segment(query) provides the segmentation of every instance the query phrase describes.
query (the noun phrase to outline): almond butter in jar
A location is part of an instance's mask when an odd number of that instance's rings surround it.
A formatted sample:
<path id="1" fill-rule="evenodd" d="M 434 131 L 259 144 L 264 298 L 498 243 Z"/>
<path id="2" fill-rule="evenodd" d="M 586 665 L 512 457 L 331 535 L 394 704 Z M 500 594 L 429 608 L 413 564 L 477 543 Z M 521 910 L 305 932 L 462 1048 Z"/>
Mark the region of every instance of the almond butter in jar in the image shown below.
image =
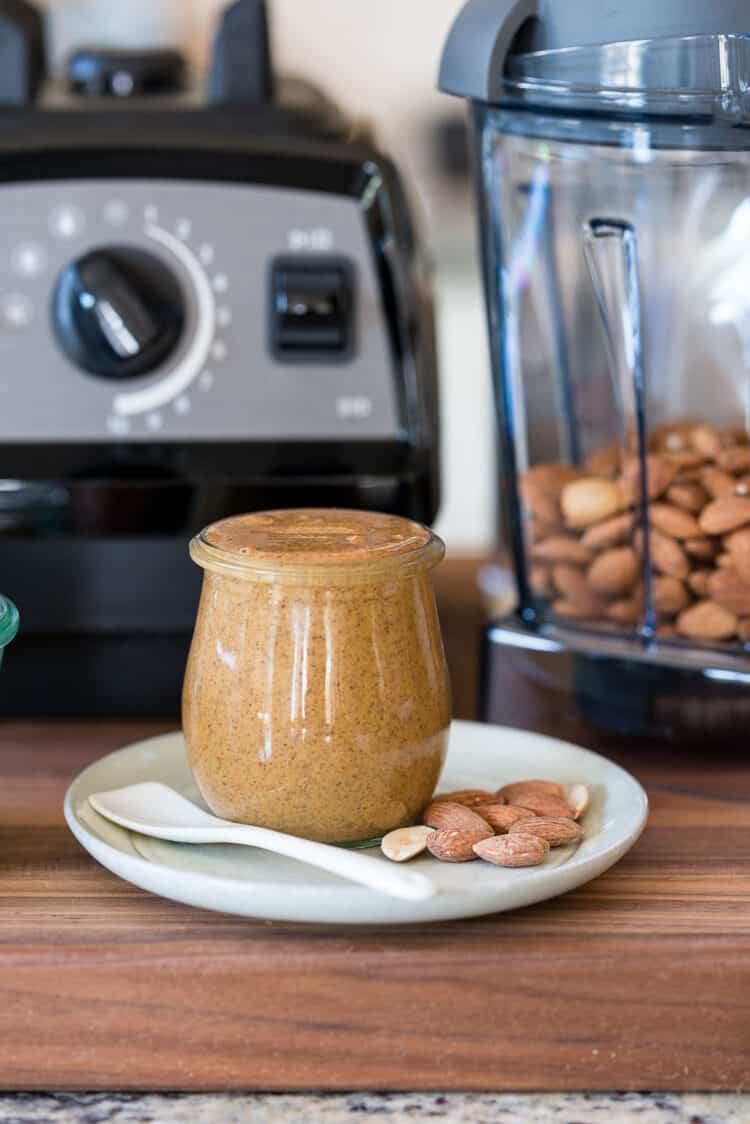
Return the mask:
<path id="1" fill-rule="evenodd" d="M 191 542 L 191 557 L 206 571 L 183 692 L 183 723 L 191 769 L 212 812 L 226 819 L 255 824 L 322 841 L 346 843 L 373 839 L 413 820 L 432 797 L 446 754 L 450 715 L 450 689 L 430 573 L 444 556 L 443 542 L 419 524 L 390 515 L 341 510 L 305 509 L 242 515 L 212 525 Z"/>

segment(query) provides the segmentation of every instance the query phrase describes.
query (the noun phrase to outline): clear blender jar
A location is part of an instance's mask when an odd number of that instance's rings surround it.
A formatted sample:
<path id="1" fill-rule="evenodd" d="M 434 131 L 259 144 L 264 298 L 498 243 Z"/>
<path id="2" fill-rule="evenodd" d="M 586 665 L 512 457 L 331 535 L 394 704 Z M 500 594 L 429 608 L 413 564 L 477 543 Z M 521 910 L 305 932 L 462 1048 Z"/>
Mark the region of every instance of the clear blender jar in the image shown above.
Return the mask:
<path id="1" fill-rule="evenodd" d="M 588 0 L 469 0 L 457 20 L 445 49 L 440 86 L 472 102 L 487 302 L 499 416 L 505 520 L 518 587 L 518 610 L 488 631 L 489 688 L 494 650 L 523 652 L 549 675 L 555 658 L 589 718 L 629 732 L 717 729 L 750 717 L 750 13 L 744 0 L 636 2 L 605 6 Z"/>

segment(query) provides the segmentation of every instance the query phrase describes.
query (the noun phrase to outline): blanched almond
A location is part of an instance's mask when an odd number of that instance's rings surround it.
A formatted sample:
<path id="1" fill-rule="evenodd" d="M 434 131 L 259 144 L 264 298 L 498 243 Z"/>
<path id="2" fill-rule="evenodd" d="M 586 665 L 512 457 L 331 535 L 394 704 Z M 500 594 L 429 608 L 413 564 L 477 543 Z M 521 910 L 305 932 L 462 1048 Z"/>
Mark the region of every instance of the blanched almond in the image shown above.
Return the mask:
<path id="1" fill-rule="evenodd" d="M 690 602 L 690 597 L 683 583 L 674 577 L 661 575 L 653 578 L 652 585 L 652 594 L 654 608 L 659 615 L 668 616 L 675 616 L 684 610 Z"/>
<path id="2" fill-rule="evenodd" d="M 566 794 L 566 801 L 573 813 L 575 819 L 578 820 L 583 816 L 588 808 L 590 800 L 590 793 L 588 788 L 585 784 L 578 782 L 570 787 Z"/>
<path id="3" fill-rule="evenodd" d="M 713 501 L 704 509 L 699 519 L 701 530 L 706 534 L 722 535 L 735 530 L 750 523 L 750 498 L 733 495 L 727 495 Z"/>
<path id="4" fill-rule="evenodd" d="M 492 804 L 478 806 L 475 811 L 492 827 L 496 834 L 502 834 L 508 831 L 513 824 L 538 818 L 534 813 L 526 809 L 497 802 Z M 495 798 L 499 801 L 503 798 Z"/>
<path id="5" fill-rule="evenodd" d="M 669 537 L 680 539 L 693 539 L 701 536 L 701 528 L 698 522 L 691 514 L 676 506 L 666 503 L 654 503 L 649 506 L 649 519 L 653 527 Z"/>
<path id="6" fill-rule="evenodd" d="M 698 482 L 674 482 L 667 491 L 666 497 L 669 502 L 693 514 L 699 514 L 709 499 L 708 493 Z"/>
<path id="7" fill-rule="evenodd" d="M 419 825 L 397 829 L 384 836 L 381 842 L 381 849 L 384 855 L 392 861 L 399 862 L 407 861 L 426 850 L 428 837 L 436 830 L 427 826 Z"/>
<path id="8" fill-rule="evenodd" d="M 651 502 L 662 496 L 674 480 L 679 467 L 663 456 L 649 455 L 646 459 L 646 463 L 648 490 L 648 498 Z M 640 461 L 636 458 L 632 458 L 625 466 L 619 481 L 621 487 L 625 495 L 626 502 L 630 505 L 638 505 L 641 500 L 640 469 Z"/>
<path id="9" fill-rule="evenodd" d="M 572 819 L 568 818 L 537 817 L 533 820 L 515 825 L 509 830 L 511 835 L 521 833 L 532 835 L 547 841 L 551 848 L 570 844 L 579 840 L 583 837 L 583 828 Z"/>
<path id="10" fill-rule="evenodd" d="M 423 823 L 438 830 L 453 830 L 480 831 L 488 826 L 484 820 L 471 809 L 463 805 L 445 800 L 432 801 L 422 814 Z"/>
<path id="11" fill-rule="evenodd" d="M 572 817 L 573 813 L 563 798 L 542 793 L 523 793 L 515 796 L 511 803 L 516 806 L 523 807 L 539 816 L 550 817 Z"/>
<path id="12" fill-rule="evenodd" d="M 566 485 L 561 494 L 560 501 L 565 523 L 573 529 L 582 530 L 614 515 L 624 507 L 623 497 L 618 485 L 608 479 L 595 477 L 585 477 Z"/>
<path id="13" fill-rule="evenodd" d="M 554 796 L 560 799 L 564 798 L 564 789 L 561 784 L 547 780 L 537 779 L 527 779 L 507 784 L 499 789 L 497 794 L 502 797 L 509 804 L 514 803 L 516 797 L 520 795 L 539 794 Z"/>
<path id="14" fill-rule="evenodd" d="M 519 833 L 514 835 L 507 834 L 480 841 L 474 844 L 474 853 L 484 860 L 499 866 L 516 868 L 540 865 L 549 853 L 549 845 L 546 840 L 529 835 Z"/>
<path id="15" fill-rule="evenodd" d="M 746 583 L 734 569 L 722 569 L 711 574 L 708 581 L 708 595 L 714 602 L 738 616 L 750 616 L 750 585 Z"/>
<path id="16" fill-rule="evenodd" d="M 604 597 L 621 597 L 630 592 L 637 583 L 640 576 L 640 567 L 634 548 L 627 546 L 606 551 L 597 557 L 587 571 L 587 581 L 594 593 Z"/>
<path id="17" fill-rule="evenodd" d="M 585 531 L 580 540 L 585 547 L 593 551 L 605 550 L 627 543 L 631 535 L 636 520 L 632 513 L 626 512 L 606 520 L 591 527 Z"/>
<path id="18" fill-rule="evenodd" d="M 566 563 L 583 566 L 588 565 L 592 559 L 592 553 L 576 539 L 564 536 L 552 536 L 532 546 L 531 557 L 537 562 L 558 563 Z"/>
<path id="19" fill-rule="evenodd" d="M 469 830 L 448 829 L 435 831 L 427 838 L 427 848 L 434 857 L 443 862 L 465 862 L 474 860 L 477 856 L 474 850 L 475 845 L 482 840 L 495 837 L 492 829 L 487 826 L 485 831 L 481 832 Z"/>
<path id="20" fill-rule="evenodd" d="M 735 635 L 738 625 L 738 619 L 736 615 L 714 601 L 709 600 L 700 602 L 688 609 L 678 618 L 677 627 L 680 634 L 693 639 L 711 641 L 718 641 L 728 639 Z"/>

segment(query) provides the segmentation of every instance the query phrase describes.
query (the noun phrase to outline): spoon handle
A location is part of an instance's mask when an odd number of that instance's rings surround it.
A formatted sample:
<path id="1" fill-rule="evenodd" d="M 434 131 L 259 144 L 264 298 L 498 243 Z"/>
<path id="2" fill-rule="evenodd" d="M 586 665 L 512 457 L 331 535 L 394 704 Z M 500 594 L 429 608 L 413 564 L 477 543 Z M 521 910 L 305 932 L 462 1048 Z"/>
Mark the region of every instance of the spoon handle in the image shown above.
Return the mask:
<path id="1" fill-rule="evenodd" d="M 427 876 L 417 871 L 406 870 L 382 861 L 363 852 L 316 842 L 263 828 L 239 825 L 228 825 L 226 829 L 212 832 L 212 841 L 246 845 L 255 847 L 295 859 L 397 898 L 414 901 L 427 900 L 435 895 L 435 886 Z"/>

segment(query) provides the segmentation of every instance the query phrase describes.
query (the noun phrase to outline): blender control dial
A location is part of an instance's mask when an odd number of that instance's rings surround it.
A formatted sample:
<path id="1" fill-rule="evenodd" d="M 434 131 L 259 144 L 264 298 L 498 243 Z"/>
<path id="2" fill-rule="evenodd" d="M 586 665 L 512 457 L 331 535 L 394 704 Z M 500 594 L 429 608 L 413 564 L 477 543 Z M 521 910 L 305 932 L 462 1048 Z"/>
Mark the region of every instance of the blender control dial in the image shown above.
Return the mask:
<path id="1" fill-rule="evenodd" d="M 58 341 L 68 357 L 85 372 L 105 379 L 120 380 L 146 375 L 156 370 L 176 351 L 185 326 L 184 295 L 172 270 L 155 254 L 127 246 L 106 246 L 92 250 L 67 266 L 58 279 L 53 296 L 53 322 Z"/>

